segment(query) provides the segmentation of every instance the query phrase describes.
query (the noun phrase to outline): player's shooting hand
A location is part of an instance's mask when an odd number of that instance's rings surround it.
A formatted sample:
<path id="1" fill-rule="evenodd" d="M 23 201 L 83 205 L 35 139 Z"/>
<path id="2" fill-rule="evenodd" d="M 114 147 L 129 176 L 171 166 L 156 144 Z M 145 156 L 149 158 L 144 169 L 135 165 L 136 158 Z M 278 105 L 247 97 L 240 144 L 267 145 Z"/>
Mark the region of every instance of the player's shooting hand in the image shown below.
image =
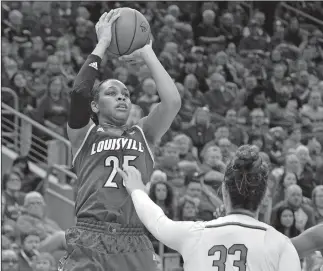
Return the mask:
<path id="1" fill-rule="evenodd" d="M 128 55 L 124 55 L 120 57 L 119 56 L 119 60 L 123 61 L 130 64 L 136 64 L 145 62 L 146 57 L 149 57 L 149 55 L 152 51 L 153 53 L 152 46 L 152 40 L 150 40 L 149 44 L 147 44 L 143 47 L 139 49 L 135 50 L 135 51 Z"/>
<path id="2" fill-rule="evenodd" d="M 112 37 L 112 26 L 114 22 L 118 19 L 120 15 L 120 11 L 117 9 L 113 10 L 112 9 L 109 13 L 105 12 L 100 18 L 95 27 L 97 36 L 99 42 L 104 42 L 107 47 L 110 45 Z"/>
<path id="3" fill-rule="evenodd" d="M 119 168 L 117 168 L 117 172 L 120 174 L 124 181 L 124 183 L 129 194 L 131 194 L 134 190 L 139 189 L 145 191 L 145 186 L 143 183 L 141 173 L 134 167 L 124 167 L 123 170 Z"/>

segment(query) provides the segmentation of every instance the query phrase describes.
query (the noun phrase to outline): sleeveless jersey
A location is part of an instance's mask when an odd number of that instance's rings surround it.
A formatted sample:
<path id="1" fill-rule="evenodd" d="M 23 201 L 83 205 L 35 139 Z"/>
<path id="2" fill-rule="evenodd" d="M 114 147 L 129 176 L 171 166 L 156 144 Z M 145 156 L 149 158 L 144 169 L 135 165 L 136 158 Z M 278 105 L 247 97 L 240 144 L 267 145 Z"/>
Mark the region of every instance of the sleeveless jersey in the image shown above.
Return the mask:
<path id="1" fill-rule="evenodd" d="M 75 171 L 77 176 L 77 192 L 75 208 L 77 218 L 92 218 L 99 221 L 124 224 L 141 224 L 133 205 L 131 197 L 126 190 L 121 177 L 116 171 L 116 167 L 122 168 L 123 166 L 136 167 L 141 173 L 144 183 L 148 182 L 153 169 L 153 156 L 142 130 L 139 126 L 134 126 L 126 131 L 120 136 L 111 136 L 100 127 L 93 124 L 89 130 L 79 150 L 75 155 L 73 162 Z"/>

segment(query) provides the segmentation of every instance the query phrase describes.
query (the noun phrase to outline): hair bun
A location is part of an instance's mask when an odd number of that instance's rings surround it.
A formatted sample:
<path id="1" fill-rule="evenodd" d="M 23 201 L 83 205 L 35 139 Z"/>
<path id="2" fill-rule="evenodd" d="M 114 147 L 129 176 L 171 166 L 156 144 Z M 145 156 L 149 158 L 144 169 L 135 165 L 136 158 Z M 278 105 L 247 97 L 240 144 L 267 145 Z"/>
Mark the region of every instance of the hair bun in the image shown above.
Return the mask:
<path id="1" fill-rule="evenodd" d="M 241 170 L 246 169 L 244 170 L 249 170 L 254 166 L 255 162 L 259 160 L 259 151 L 257 147 L 256 146 L 248 145 L 244 145 L 240 147 L 239 147 L 236 153 L 234 161 L 234 166 L 237 170 Z"/>

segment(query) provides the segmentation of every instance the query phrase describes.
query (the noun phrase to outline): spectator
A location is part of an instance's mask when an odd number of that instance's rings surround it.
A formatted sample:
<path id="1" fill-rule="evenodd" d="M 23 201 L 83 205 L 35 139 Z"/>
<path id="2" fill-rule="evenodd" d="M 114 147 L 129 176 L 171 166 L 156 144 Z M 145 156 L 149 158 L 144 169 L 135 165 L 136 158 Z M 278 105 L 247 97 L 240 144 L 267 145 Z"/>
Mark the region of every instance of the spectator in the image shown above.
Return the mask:
<path id="1" fill-rule="evenodd" d="M 40 237 L 36 231 L 32 231 L 26 232 L 21 234 L 21 245 L 22 243 L 21 249 L 19 253 L 19 270 L 24 271 L 33 271 L 33 261 L 35 257 L 39 252 L 38 252 L 40 241 Z"/>
<path id="2" fill-rule="evenodd" d="M 286 199 L 279 203 L 273 208 L 272 215 L 272 225 L 277 225 L 277 213 L 280 207 L 285 206 L 291 207 L 294 212 L 296 223 L 296 228 L 301 232 L 315 225 L 314 212 L 312 208 L 306 204 L 303 203 L 302 192 L 301 188 L 297 185 L 291 185 L 287 188 Z"/>
<path id="3" fill-rule="evenodd" d="M 68 115 L 69 109 L 69 102 L 64 91 L 64 85 L 62 79 L 59 77 L 53 77 L 50 81 L 48 85 L 48 93 L 43 97 L 39 103 L 38 107 L 34 110 L 30 109 L 32 117 L 39 121 L 38 122 L 42 123 L 49 128 L 58 133 L 65 134 L 64 127 L 67 122 Z"/>
<path id="4" fill-rule="evenodd" d="M 204 107 L 202 108 L 197 108 L 195 112 L 191 122 L 190 127 L 184 130 L 184 133 L 190 137 L 194 146 L 197 148 L 198 153 L 200 153 L 205 144 L 212 140 L 214 132 L 214 129 L 210 122 L 210 114 L 208 109 Z"/>
<path id="5" fill-rule="evenodd" d="M 319 224 L 323 222 L 323 186 L 321 185 L 314 187 L 312 194 L 312 200 L 315 213 L 315 220 L 316 224 Z"/>
<path id="6" fill-rule="evenodd" d="M 25 194 L 20 191 L 22 184 L 22 177 L 20 173 L 18 172 L 12 171 L 9 173 L 4 175 L 3 178 L 2 182 L 3 194 L 3 199 L 5 202 L 5 208 L 4 213 L 5 217 L 6 217 L 11 220 L 16 221 L 19 216 L 21 212 L 24 200 Z"/>
<path id="7" fill-rule="evenodd" d="M 199 202 L 195 197 L 195 199 L 189 196 L 185 196 L 179 201 L 178 210 L 178 220 L 181 221 L 196 221 L 198 216 L 198 208 Z"/>
<path id="8" fill-rule="evenodd" d="M 277 216 L 276 220 L 277 224 L 273 226 L 277 230 L 288 237 L 291 238 L 298 236 L 300 232 L 296 227 L 296 221 L 293 209 L 287 206 L 281 206 L 277 211 Z"/>
<path id="9" fill-rule="evenodd" d="M 37 255 L 36 256 L 34 260 L 34 270 L 32 271 L 51 271 L 57 268 L 57 266 L 56 262 L 54 258 L 51 254 L 42 252 L 44 253 L 40 253 Z"/>
<path id="10" fill-rule="evenodd" d="M 20 271 L 18 256 L 15 251 L 14 251 L 10 249 L 6 249 L 1 251 L 1 269 L 4 271 Z"/>
<path id="11" fill-rule="evenodd" d="M 32 230 L 36 231 L 41 240 L 43 240 L 57 232 L 61 230 L 57 223 L 46 217 L 45 210 L 45 203 L 42 195 L 37 192 L 30 192 L 25 196 L 24 206 L 26 210 L 26 213 L 20 216 L 17 221 L 17 227 L 19 231 L 23 234 L 27 234 L 28 232 Z"/>

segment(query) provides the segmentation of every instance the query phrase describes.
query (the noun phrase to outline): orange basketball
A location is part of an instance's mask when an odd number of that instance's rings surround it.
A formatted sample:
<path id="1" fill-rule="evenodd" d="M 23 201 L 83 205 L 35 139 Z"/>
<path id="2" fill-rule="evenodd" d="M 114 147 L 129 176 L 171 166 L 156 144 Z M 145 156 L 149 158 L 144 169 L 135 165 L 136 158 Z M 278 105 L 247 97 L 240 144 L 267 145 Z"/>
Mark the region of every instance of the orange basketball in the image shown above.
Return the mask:
<path id="1" fill-rule="evenodd" d="M 120 8 L 120 16 L 115 22 L 112 27 L 112 39 L 108 51 L 118 56 L 127 55 L 149 43 L 150 39 L 150 26 L 146 18 L 141 13 L 136 10 L 129 8 Z"/>

